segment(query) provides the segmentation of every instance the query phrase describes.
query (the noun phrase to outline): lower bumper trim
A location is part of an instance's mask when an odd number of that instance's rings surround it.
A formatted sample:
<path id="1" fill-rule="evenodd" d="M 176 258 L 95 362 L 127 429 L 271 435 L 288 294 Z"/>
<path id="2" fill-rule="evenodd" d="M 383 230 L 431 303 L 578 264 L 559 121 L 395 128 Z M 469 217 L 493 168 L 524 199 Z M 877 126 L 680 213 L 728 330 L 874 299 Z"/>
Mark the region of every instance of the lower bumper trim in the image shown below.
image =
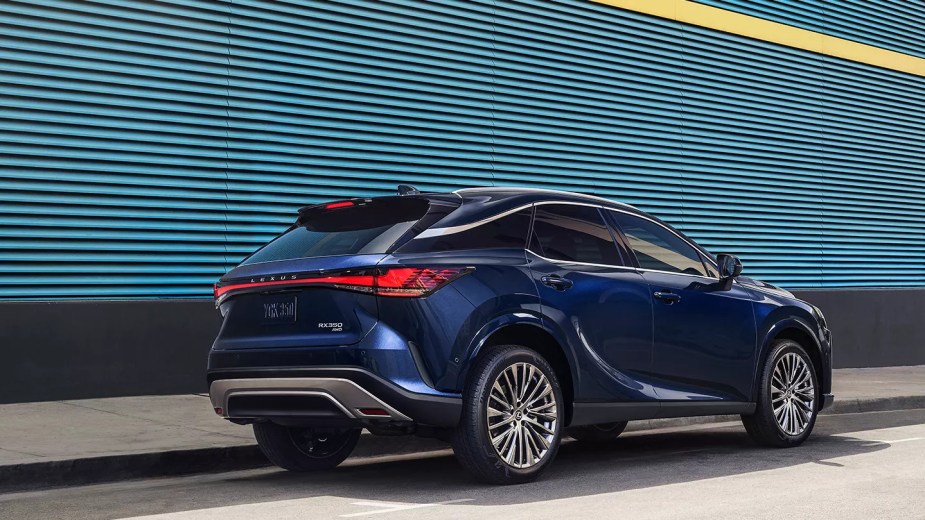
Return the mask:
<path id="1" fill-rule="evenodd" d="M 349 415 L 339 410 L 331 403 L 324 405 L 331 411 L 335 411 L 339 421 L 346 421 L 356 424 L 391 424 L 409 420 L 416 425 L 440 428 L 452 428 L 458 424 L 462 408 L 461 395 L 434 395 L 409 391 L 360 367 L 340 366 L 322 367 L 274 367 L 223 369 L 209 370 L 208 379 L 214 407 L 222 407 L 220 403 L 228 398 L 217 398 L 224 392 L 212 392 L 213 385 L 230 380 L 251 382 L 237 383 L 231 385 L 246 390 L 260 389 L 267 380 L 296 380 L 300 382 L 293 388 L 287 388 L 284 384 L 283 390 L 310 391 L 323 391 L 330 395 L 348 410 Z M 305 380 L 344 380 L 353 386 L 347 387 L 340 383 L 333 390 L 329 387 L 319 388 L 317 384 L 306 384 Z M 301 423 L 315 423 L 315 419 L 308 414 L 283 414 L 278 416 L 273 416 L 273 420 L 290 418 L 299 419 Z M 373 414 L 362 414 L 358 408 L 380 409 L 388 412 L 389 416 L 379 415 L 379 410 L 366 410 Z M 350 400 L 341 396 L 346 387 Z M 370 396 L 376 401 L 369 404 L 357 405 L 370 400 Z M 299 400 L 291 396 L 284 398 L 293 401 Z M 361 389 L 363 393 L 356 393 L 356 388 Z M 322 399 L 318 396 L 309 399 Z M 333 420 L 329 413 L 327 419 Z M 234 406 L 232 401 L 232 415 Z"/>
<path id="2" fill-rule="evenodd" d="M 263 411 L 251 406 L 245 411 L 236 409 L 234 403 L 236 397 L 262 397 L 266 398 L 309 397 L 319 397 L 328 400 L 342 412 L 346 417 L 358 419 L 382 419 L 411 422 L 411 419 L 352 381 L 339 378 L 307 377 L 303 378 L 267 378 L 223 379 L 214 381 L 210 386 L 210 397 L 214 409 L 222 408 L 224 418 L 247 419 L 270 416 L 277 416 L 281 413 L 270 405 Z M 381 410 L 387 414 L 366 414 L 363 410 Z M 302 415 L 297 412 L 289 411 L 293 415 Z"/>

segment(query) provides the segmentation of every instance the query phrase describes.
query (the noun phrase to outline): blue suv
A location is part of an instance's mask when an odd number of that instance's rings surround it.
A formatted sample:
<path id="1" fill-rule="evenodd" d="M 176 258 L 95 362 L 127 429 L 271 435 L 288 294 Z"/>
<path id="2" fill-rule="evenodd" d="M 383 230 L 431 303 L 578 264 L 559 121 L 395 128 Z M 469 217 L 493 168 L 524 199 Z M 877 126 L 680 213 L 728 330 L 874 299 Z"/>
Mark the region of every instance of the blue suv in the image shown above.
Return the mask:
<path id="1" fill-rule="evenodd" d="M 232 270 L 215 285 L 216 303 L 224 319 L 208 360 L 208 382 L 215 412 L 235 423 L 252 424 L 260 448 L 272 462 L 293 472 L 333 468 L 351 454 L 364 428 L 376 435 L 410 434 L 448 439 L 461 463 L 483 482 L 516 483 L 533 480 L 552 463 L 563 435 L 595 444 L 616 438 L 630 420 L 739 413 L 750 436 L 760 444 L 781 447 L 800 445 L 811 433 L 818 412 L 831 403 L 831 336 L 821 311 L 778 287 L 740 276 L 742 264 L 731 254 L 714 256 L 664 222 L 630 206 L 587 195 L 543 190 L 504 188 L 465 189 L 450 193 L 423 193 L 403 185 L 396 196 L 351 199 L 304 207 L 292 227 Z"/>

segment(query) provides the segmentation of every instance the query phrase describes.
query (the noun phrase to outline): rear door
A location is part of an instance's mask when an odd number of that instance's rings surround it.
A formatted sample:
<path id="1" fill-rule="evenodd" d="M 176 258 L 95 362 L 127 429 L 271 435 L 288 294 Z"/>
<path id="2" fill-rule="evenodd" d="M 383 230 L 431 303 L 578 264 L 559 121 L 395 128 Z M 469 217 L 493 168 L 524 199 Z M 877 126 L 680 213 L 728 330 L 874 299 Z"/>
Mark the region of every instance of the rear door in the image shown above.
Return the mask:
<path id="1" fill-rule="evenodd" d="M 599 208 L 590 205 L 556 203 L 536 205 L 528 256 L 545 315 L 556 322 L 569 337 L 570 344 L 577 349 L 576 357 L 583 366 L 579 368 L 582 377 L 576 392 L 576 400 L 635 401 L 656 399 L 649 386 L 639 382 L 639 375 L 651 368 L 652 306 L 646 283 L 641 275 L 625 263 Z"/>
<path id="2" fill-rule="evenodd" d="M 726 284 L 719 280 L 713 267 L 704 261 L 702 254 L 680 236 L 657 222 L 636 215 L 610 210 L 609 214 L 618 224 L 637 261 L 650 290 L 654 311 L 653 374 L 661 380 L 657 391 L 663 400 L 702 400 L 723 399 L 733 401 L 746 401 L 750 392 L 756 335 L 751 293 L 737 284 Z"/>

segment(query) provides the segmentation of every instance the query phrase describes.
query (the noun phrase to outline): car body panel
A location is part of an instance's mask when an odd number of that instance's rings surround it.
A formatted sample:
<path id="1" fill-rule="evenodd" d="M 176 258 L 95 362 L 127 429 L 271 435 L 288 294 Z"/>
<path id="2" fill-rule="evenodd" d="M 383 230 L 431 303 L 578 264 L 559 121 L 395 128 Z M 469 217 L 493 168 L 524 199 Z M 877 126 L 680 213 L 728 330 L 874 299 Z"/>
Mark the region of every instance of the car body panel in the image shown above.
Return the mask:
<path id="1" fill-rule="evenodd" d="M 656 392 L 662 400 L 721 400 L 744 401 L 750 398 L 753 384 L 752 371 L 756 361 L 756 328 L 752 293 L 737 284 L 725 284 L 716 279 L 681 274 L 654 272 L 642 272 L 651 293 L 668 290 L 680 297 L 679 301 L 671 303 L 652 297 L 654 312 L 653 364 L 651 373 L 661 380 Z"/>
<path id="2" fill-rule="evenodd" d="M 567 343 L 571 345 L 579 378 L 575 385 L 576 398 L 585 401 L 645 401 L 658 399 L 652 384 L 644 380 L 644 374 L 651 373 L 652 357 L 652 310 L 648 288 L 640 273 L 622 267 L 561 262 L 554 262 L 530 253 L 530 265 L 540 298 L 544 318 L 564 333 Z M 542 285 L 541 279 L 552 274 L 573 282 L 573 286 L 564 291 Z"/>
<path id="3" fill-rule="evenodd" d="M 792 330 L 802 331 L 812 344 L 803 346 L 808 349 L 815 349 L 821 366 L 816 367 L 820 377 L 820 392 L 824 395 L 832 393 L 832 334 L 827 327 L 820 311 L 810 304 L 795 298 L 787 292 L 766 284 L 746 279 L 743 284 L 757 297 L 755 308 L 758 336 L 757 359 L 762 360 L 766 357 L 772 346 L 775 339 Z M 758 381 L 760 364 L 755 364 L 754 379 Z M 756 398 L 753 392 L 752 399 Z"/>

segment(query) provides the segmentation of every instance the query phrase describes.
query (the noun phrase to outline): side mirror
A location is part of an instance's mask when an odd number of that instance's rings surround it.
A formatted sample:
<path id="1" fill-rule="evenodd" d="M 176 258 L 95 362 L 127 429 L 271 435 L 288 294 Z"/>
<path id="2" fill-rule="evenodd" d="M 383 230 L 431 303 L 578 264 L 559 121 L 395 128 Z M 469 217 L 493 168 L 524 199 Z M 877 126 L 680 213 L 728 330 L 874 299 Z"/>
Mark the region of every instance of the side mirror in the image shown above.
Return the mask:
<path id="1" fill-rule="evenodd" d="M 731 279 L 740 275 L 743 269 L 743 266 L 741 262 L 736 256 L 727 254 L 717 254 L 717 262 L 721 279 Z"/>

